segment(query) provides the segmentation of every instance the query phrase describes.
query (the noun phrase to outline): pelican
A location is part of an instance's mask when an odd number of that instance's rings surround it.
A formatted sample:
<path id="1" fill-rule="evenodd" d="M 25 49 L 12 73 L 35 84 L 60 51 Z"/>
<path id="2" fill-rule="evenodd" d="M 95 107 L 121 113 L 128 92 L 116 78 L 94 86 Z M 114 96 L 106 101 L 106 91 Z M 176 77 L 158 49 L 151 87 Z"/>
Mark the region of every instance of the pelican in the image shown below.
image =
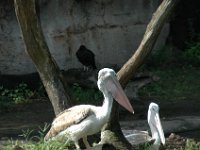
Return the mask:
<path id="1" fill-rule="evenodd" d="M 84 105 L 80 105 L 69 108 L 64 111 L 55 118 L 48 133 L 46 135 L 44 139 L 46 140 L 51 139 L 55 139 L 62 136 L 67 137 L 73 141 L 77 149 L 80 149 L 80 144 L 79 146 L 78 140 L 82 138 L 84 144 L 88 149 L 90 146 L 87 140 L 87 136 L 90 135 L 94 134 L 100 131 L 103 126 L 108 120 L 110 116 L 113 99 L 114 99 L 121 105 L 125 108 L 132 113 L 134 113 L 133 109 L 127 97 L 123 91 L 121 86 L 117 79 L 116 74 L 113 69 L 105 68 L 99 71 L 97 84 L 99 89 L 103 94 L 104 98 L 103 104 L 102 106 Z"/>
<path id="2" fill-rule="evenodd" d="M 153 143 L 150 148 L 150 149 L 154 150 L 158 150 L 160 146 L 161 142 L 164 146 L 165 142 L 165 139 L 164 134 L 160 120 L 159 113 L 159 106 L 155 103 L 152 102 L 149 106 L 148 112 L 148 116 L 147 121 L 148 119 L 148 124 L 149 124 L 152 135 L 153 136 L 149 136 L 147 131 L 134 131 L 134 133 L 129 135 L 125 136 L 128 140 L 129 141 L 134 145 L 138 145 L 139 144 L 153 141 Z"/>

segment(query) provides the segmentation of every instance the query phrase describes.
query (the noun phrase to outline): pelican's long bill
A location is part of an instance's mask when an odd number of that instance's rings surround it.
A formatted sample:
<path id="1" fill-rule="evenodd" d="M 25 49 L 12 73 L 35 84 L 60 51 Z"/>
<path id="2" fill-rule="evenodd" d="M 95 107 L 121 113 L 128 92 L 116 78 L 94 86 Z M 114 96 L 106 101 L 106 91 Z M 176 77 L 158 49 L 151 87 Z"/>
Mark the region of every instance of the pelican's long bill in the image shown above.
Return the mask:
<path id="1" fill-rule="evenodd" d="M 104 76 L 106 77 L 103 79 L 107 78 L 106 87 L 108 91 L 112 93 L 113 98 L 121 105 L 126 109 L 132 113 L 134 113 L 134 111 L 131 104 L 130 103 L 120 84 L 118 80 L 117 79 L 116 74 L 114 76 L 109 74 L 115 73 L 113 70 L 111 72 L 107 72 L 108 74 Z"/>
<path id="2" fill-rule="evenodd" d="M 160 119 L 158 112 L 157 114 L 156 112 L 155 117 L 155 125 L 158 131 L 159 137 L 160 135 L 161 142 L 164 146 L 165 143 L 165 139 L 163 130 Z"/>

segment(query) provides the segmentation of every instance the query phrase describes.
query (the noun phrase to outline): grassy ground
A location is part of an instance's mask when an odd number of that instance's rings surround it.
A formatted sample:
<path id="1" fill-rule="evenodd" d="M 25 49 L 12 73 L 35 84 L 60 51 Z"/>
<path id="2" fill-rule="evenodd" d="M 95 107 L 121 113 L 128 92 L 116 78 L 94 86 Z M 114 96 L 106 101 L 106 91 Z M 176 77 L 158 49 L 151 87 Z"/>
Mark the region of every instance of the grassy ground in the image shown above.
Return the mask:
<path id="1" fill-rule="evenodd" d="M 195 59 L 195 61 L 190 58 L 190 59 L 185 58 L 185 53 L 184 55 L 179 52 L 174 53 L 173 49 L 169 47 L 165 47 L 151 55 L 145 64 L 139 71 L 147 70 L 160 77 L 160 80 L 146 86 L 139 91 L 139 95 L 142 97 L 158 97 L 164 100 L 191 100 L 195 101 L 199 99 L 200 95 L 199 90 L 200 92 L 200 71 L 199 66 L 200 62 Z M 26 99 L 34 93 L 28 89 L 29 88 L 24 85 L 18 87 L 18 89 L 10 90 L 8 91 L 2 87 L 0 87 L 1 96 L 0 103 L 0 108 L 6 107 L 7 109 L 12 107 L 10 105 L 16 105 L 19 103 L 27 103 Z M 101 93 L 93 89 L 86 90 L 75 84 L 72 88 L 71 88 L 78 103 L 95 103 L 99 101 L 102 97 Z M 42 140 L 43 135 L 37 138 L 39 139 L 38 142 L 27 143 L 25 144 L 19 144 L 27 150 L 61 150 L 69 144 L 67 143 L 64 145 L 58 142 L 53 142 L 47 143 Z M 178 148 L 177 150 L 200 150 L 200 144 L 195 142 L 191 140 L 187 142 L 186 148 Z M 3 149 L 7 150 L 11 150 L 13 146 L 17 144 L 16 142 L 12 142 L 8 146 Z M 7 96 L 9 99 L 9 106 L 7 102 L 7 100 Z"/>

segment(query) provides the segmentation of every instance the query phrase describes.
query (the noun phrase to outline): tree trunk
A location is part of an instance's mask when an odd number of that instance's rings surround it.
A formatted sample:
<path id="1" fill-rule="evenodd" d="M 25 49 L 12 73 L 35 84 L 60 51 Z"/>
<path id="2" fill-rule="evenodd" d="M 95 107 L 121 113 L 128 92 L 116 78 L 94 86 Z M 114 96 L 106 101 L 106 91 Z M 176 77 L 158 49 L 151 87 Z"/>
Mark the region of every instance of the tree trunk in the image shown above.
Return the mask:
<path id="1" fill-rule="evenodd" d="M 117 74 L 120 82 L 123 88 L 127 85 L 128 81 L 133 77 L 139 67 L 140 67 L 151 51 L 161 30 L 167 19 L 170 15 L 175 5 L 178 1 L 179 0 L 163 0 L 163 1 L 154 14 L 149 24 L 148 25 L 142 41 L 138 48 L 133 55 L 127 62 L 120 70 Z M 109 121 L 104 128 L 101 133 L 101 143 L 105 143 L 114 144 L 114 145 L 118 150 L 127 149 L 132 149 L 131 144 L 127 142 L 123 135 L 119 124 L 118 117 L 118 105 L 114 100 L 110 119 Z"/>
<path id="2" fill-rule="evenodd" d="M 41 27 L 36 11 L 36 5 L 35 0 L 15 0 L 15 8 L 16 14 L 22 33 L 24 41 L 26 46 L 26 50 L 30 57 L 34 63 L 46 90 L 53 107 L 54 111 L 56 115 L 71 105 L 70 98 L 70 97 L 67 90 L 67 85 L 59 68 L 53 58 L 52 58 L 47 45 L 44 38 Z"/>

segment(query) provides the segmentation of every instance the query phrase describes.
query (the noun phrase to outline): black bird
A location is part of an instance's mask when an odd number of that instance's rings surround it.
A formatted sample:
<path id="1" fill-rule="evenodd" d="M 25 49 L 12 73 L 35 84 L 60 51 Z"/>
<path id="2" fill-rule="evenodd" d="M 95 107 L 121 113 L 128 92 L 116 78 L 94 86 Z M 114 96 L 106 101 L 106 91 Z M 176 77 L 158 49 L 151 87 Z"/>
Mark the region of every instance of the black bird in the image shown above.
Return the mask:
<path id="1" fill-rule="evenodd" d="M 76 55 L 79 61 L 83 64 L 85 70 L 85 68 L 86 66 L 86 69 L 91 68 L 95 70 L 97 68 L 95 64 L 95 56 L 93 52 L 85 47 L 84 45 L 81 45 L 77 52 L 76 51 Z"/>

